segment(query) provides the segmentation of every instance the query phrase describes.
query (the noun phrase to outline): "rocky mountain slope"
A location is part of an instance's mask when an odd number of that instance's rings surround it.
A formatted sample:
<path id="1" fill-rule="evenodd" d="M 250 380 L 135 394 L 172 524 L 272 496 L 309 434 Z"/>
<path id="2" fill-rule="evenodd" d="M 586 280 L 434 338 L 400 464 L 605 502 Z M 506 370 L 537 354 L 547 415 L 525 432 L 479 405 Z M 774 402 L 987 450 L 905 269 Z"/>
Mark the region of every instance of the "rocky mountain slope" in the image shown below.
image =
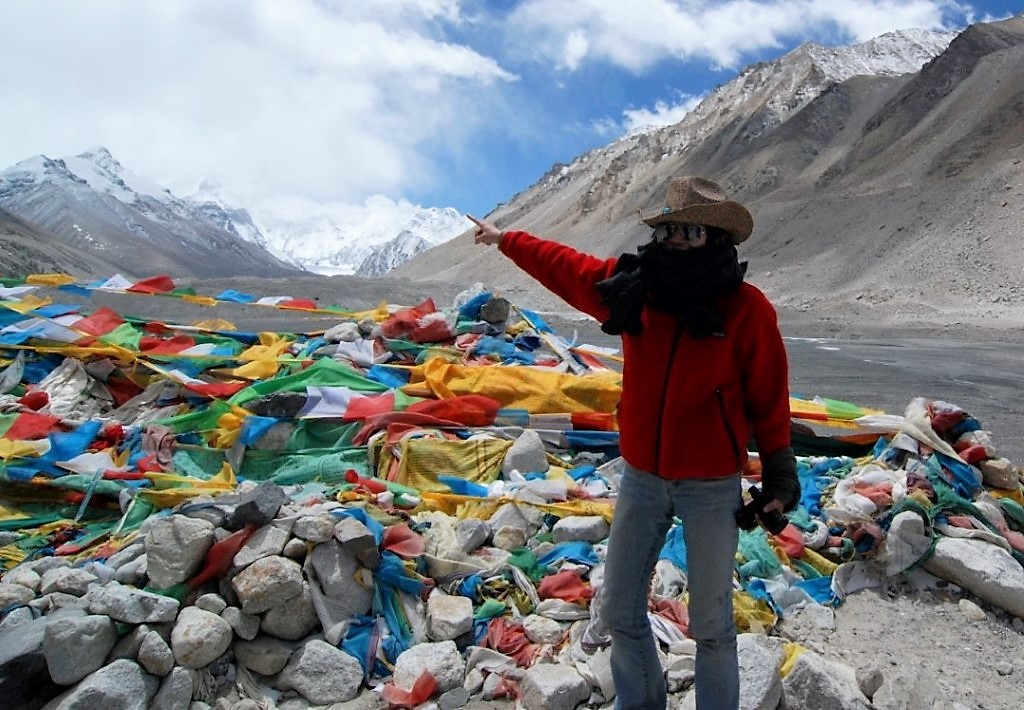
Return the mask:
<path id="1" fill-rule="evenodd" d="M 632 250 L 649 235 L 635 215 L 660 208 L 665 184 L 673 174 L 703 174 L 723 182 L 755 215 L 755 234 L 740 250 L 750 264 L 749 276 L 784 310 L 820 320 L 823 332 L 845 329 L 849 322 L 888 324 L 1024 323 L 1024 250 L 1020 249 L 1024 213 L 1024 17 L 968 27 L 941 50 L 941 37 L 905 35 L 859 46 L 842 58 L 807 44 L 774 62 L 754 65 L 714 92 L 679 124 L 631 136 L 553 168 L 535 184 L 495 210 L 488 218 L 503 227 L 525 229 L 604 257 Z M 398 275 L 461 281 L 486 281 L 525 305 L 556 310 L 559 304 L 493 249 L 474 246 L 468 231 L 442 248 L 431 250 L 398 270 Z M 876 56 L 888 42 L 903 47 L 907 62 L 875 62 L 880 69 L 869 75 L 863 56 Z M 896 73 L 932 52 L 935 57 L 907 73 Z"/>

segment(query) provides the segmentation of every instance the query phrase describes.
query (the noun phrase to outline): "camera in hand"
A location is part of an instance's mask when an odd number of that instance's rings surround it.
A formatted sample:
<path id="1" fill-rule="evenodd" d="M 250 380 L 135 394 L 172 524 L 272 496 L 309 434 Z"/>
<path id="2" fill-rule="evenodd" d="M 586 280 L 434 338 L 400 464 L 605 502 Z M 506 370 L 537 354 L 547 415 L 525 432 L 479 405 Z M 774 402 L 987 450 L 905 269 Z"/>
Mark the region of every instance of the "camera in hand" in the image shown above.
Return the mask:
<path id="1" fill-rule="evenodd" d="M 736 511 L 735 518 L 739 527 L 745 530 L 752 530 L 760 522 L 765 529 L 772 535 L 778 535 L 788 524 L 788 518 L 777 510 L 765 511 L 764 507 L 773 500 L 757 487 L 753 485 L 749 490 L 751 500 Z"/>

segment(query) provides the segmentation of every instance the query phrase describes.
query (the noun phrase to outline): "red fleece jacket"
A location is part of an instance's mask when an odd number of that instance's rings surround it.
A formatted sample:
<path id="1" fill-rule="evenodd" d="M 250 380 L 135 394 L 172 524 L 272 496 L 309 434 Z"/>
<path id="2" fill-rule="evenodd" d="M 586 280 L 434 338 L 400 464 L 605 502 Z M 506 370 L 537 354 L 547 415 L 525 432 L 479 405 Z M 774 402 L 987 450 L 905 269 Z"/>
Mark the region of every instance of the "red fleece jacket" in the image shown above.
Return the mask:
<path id="1" fill-rule="evenodd" d="M 618 408 L 621 454 L 631 465 L 669 479 L 723 477 L 740 471 L 747 457 L 747 445 L 752 436 L 763 458 L 791 444 L 787 359 L 774 308 L 760 290 L 746 282 L 724 299 L 725 336 L 694 339 L 668 314 L 646 307 L 642 313 L 643 331 L 638 335 L 622 335 L 624 359 L 622 395 Z M 521 231 L 509 231 L 504 233 L 498 248 L 517 265 L 573 307 L 603 322 L 610 314 L 601 301 L 594 284 L 613 275 L 617 259 L 601 259 Z"/>

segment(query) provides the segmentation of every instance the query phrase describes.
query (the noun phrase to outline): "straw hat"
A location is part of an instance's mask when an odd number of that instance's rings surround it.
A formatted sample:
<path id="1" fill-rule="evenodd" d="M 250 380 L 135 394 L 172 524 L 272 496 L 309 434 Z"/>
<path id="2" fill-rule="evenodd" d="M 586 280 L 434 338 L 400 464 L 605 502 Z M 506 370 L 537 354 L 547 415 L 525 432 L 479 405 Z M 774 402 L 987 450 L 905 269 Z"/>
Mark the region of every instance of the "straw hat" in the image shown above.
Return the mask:
<path id="1" fill-rule="evenodd" d="M 651 227 L 666 222 L 678 222 L 718 227 L 732 234 L 734 243 L 744 242 L 750 235 L 753 228 L 753 219 L 747 209 L 738 203 L 729 199 L 723 187 L 717 183 L 701 177 L 691 176 L 675 177 L 669 182 L 665 196 L 665 207 L 658 213 L 641 219 Z"/>

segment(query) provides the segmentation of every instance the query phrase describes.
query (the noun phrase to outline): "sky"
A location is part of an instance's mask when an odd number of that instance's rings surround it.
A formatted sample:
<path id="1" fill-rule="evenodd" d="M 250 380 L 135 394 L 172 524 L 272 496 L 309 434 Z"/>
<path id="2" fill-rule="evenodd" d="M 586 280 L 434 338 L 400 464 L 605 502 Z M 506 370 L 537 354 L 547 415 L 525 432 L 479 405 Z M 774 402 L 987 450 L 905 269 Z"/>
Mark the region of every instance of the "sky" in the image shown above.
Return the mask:
<path id="1" fill-rule="evenodd" d="M 39 153 L 57 159 L 104 145 L 125 168 L 185 196 L 206 180 L 239 206 L 281 210 L 329 205 L 368 209 L 383 204 L 449 207 L 482 216 L 536 182 L 556 163 L 565 163 L 640 126 L 673 124 L 712 89 L 729 81 L 752 62 L 773 59 L 808 40 L 834 45 L 866 40 L 890 30 L 912 28 L 948 30 L 1024 12 L 1024 2 L 927 0 L 441 0 L 0 0 L 0 170 Z"/>

